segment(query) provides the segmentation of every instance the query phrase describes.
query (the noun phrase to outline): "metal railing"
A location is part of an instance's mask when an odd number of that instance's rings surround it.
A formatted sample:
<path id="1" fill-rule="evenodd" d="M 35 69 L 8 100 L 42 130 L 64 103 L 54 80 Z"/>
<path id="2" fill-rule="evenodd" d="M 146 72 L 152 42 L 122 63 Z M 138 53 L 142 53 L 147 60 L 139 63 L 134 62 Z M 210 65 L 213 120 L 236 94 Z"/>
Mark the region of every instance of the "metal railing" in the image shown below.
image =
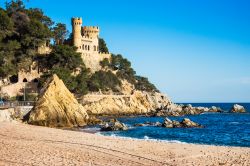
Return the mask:
<path id="1" fill-rule="evenodd" d="M 13 101 L 1 102 L 0 100 L 0 108 L 13 108 L 21 106 L 34 106 L 35 102 L 36 101 Z"/>

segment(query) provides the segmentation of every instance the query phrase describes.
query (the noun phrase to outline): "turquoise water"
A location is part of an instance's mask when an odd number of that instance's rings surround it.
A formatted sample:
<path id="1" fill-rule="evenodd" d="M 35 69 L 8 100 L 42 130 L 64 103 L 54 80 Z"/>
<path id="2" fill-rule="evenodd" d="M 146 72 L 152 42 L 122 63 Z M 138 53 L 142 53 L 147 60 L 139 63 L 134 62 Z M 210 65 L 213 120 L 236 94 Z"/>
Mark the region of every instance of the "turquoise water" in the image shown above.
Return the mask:
<path id="1" fill-rule="evenodd" d="M 128 125 L 130 129 L 126 131 L 100 132 L 101 134 L 106 135 L 112 136 L 132 138 L 141 139 L 148 139 L 165 141 L 172 142 L 194 143 L 201 144 L 209 144 L 218 145 L 235 146 L 250 147 L 250 108 L 250 104 L 241 103 L 249 112 L 241 114 L 237 113 L 209 113 L 198 115 L 194 115 L 179 117 L 170 117 L 170 119 L 175 120 L 180 120 L 187 117 L 196 122 L 206 127 L 204 128 L 166 128 L 150 126 L 134 127 L 133 125 L 137 123 L 152 122 L 156 122 L 158 121 L 162 123 L 164 119 L 163 117 L 133 117 L 119 118 L 120 121 Z M 193 104 L 193 106 L 215 106 L 220 107 L 224 110 L 227 111 L 231 108 L 233 104 L 227 103 L 204 103 L 206 104 L 198 103 Z"/>

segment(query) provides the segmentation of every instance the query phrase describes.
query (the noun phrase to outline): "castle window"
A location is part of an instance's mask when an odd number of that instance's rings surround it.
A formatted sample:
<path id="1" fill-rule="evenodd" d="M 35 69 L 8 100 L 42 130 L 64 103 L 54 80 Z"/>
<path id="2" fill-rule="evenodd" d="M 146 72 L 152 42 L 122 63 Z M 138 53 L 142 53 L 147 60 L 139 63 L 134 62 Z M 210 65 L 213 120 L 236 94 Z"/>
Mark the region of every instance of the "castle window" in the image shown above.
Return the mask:
<path id="1" fill-rule="evenodd" d="M 88 50 L 90 50 L 90 46 L 88 44 Z"/>
<path id="2" fill-rule="evenodd" d="M 84 49 L 84 44 L 82 47 L 83 51 Z"/>
<path id="3" fill-rule="evenodd" d="M 94 46 L 94 51 L 96 51 L 96 46 Z"/>
<path id="4" fill-rule="evenodd" d="M 81 45 L 79 48 L 81 49 Z"/>
<path id="5" fill-rule="evenodd" d="M 87 50 L 87 45 L 85 45 L 85 50 Z"/>

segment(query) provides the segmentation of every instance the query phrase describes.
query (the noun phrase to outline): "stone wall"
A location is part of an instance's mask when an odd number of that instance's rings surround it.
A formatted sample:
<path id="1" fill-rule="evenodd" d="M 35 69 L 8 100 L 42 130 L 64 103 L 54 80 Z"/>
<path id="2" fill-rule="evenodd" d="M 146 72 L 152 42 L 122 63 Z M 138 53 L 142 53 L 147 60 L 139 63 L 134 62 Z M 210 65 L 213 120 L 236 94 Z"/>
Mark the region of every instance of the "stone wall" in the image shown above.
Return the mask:
<path id="1" fill-rule="evenodd" d="M 107 58 L 109 59 L 111 58 L 111 54 L 106 53 L 102 53 L 92 54 L 83 53 L 81 57 L 82 57 L 84 64 L 85 62 L 86 67 L 90 69 L 92 73 L 101 69 L 100 63 L 103 59 Z"/>
<path id="2" fill-rule="evenodd" d="M 21 82 L 17 82 L 19 83 L 11 84 L 6 86 L 2 86 L 1 89 L 1 94 L 4 96 L 13 97 L 21 95 L 25 94 L 24 93 L 24 86 L 25 88 L 26 93 L 37 93 L 38 91 L 37 85 L 38 83 L 31 82 L 27 83 Z"/>
<path id="3" fill-rule="evenodd" d="M 18 72 L 18 81 L 19 83 L 26 82 L 38 82 L 39 77 L 40 79 L 41 73 L 38 72 L 38 70 L 33 70 L 29 72 L 23 71 L 22 70 Z"/>

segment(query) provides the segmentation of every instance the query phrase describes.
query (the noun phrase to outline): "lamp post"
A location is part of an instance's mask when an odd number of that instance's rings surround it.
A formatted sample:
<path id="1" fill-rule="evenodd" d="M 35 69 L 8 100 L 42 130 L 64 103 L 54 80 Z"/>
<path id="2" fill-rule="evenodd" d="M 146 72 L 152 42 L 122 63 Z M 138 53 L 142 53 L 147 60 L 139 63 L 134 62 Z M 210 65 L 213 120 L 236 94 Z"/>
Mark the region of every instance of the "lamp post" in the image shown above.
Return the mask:
<path id="1" fill-rule="evenodd" d="M 24 101 L 26 101 L 26 82 L 24 82 L 24 96 L 23 94 L 24 98 Z"/>

